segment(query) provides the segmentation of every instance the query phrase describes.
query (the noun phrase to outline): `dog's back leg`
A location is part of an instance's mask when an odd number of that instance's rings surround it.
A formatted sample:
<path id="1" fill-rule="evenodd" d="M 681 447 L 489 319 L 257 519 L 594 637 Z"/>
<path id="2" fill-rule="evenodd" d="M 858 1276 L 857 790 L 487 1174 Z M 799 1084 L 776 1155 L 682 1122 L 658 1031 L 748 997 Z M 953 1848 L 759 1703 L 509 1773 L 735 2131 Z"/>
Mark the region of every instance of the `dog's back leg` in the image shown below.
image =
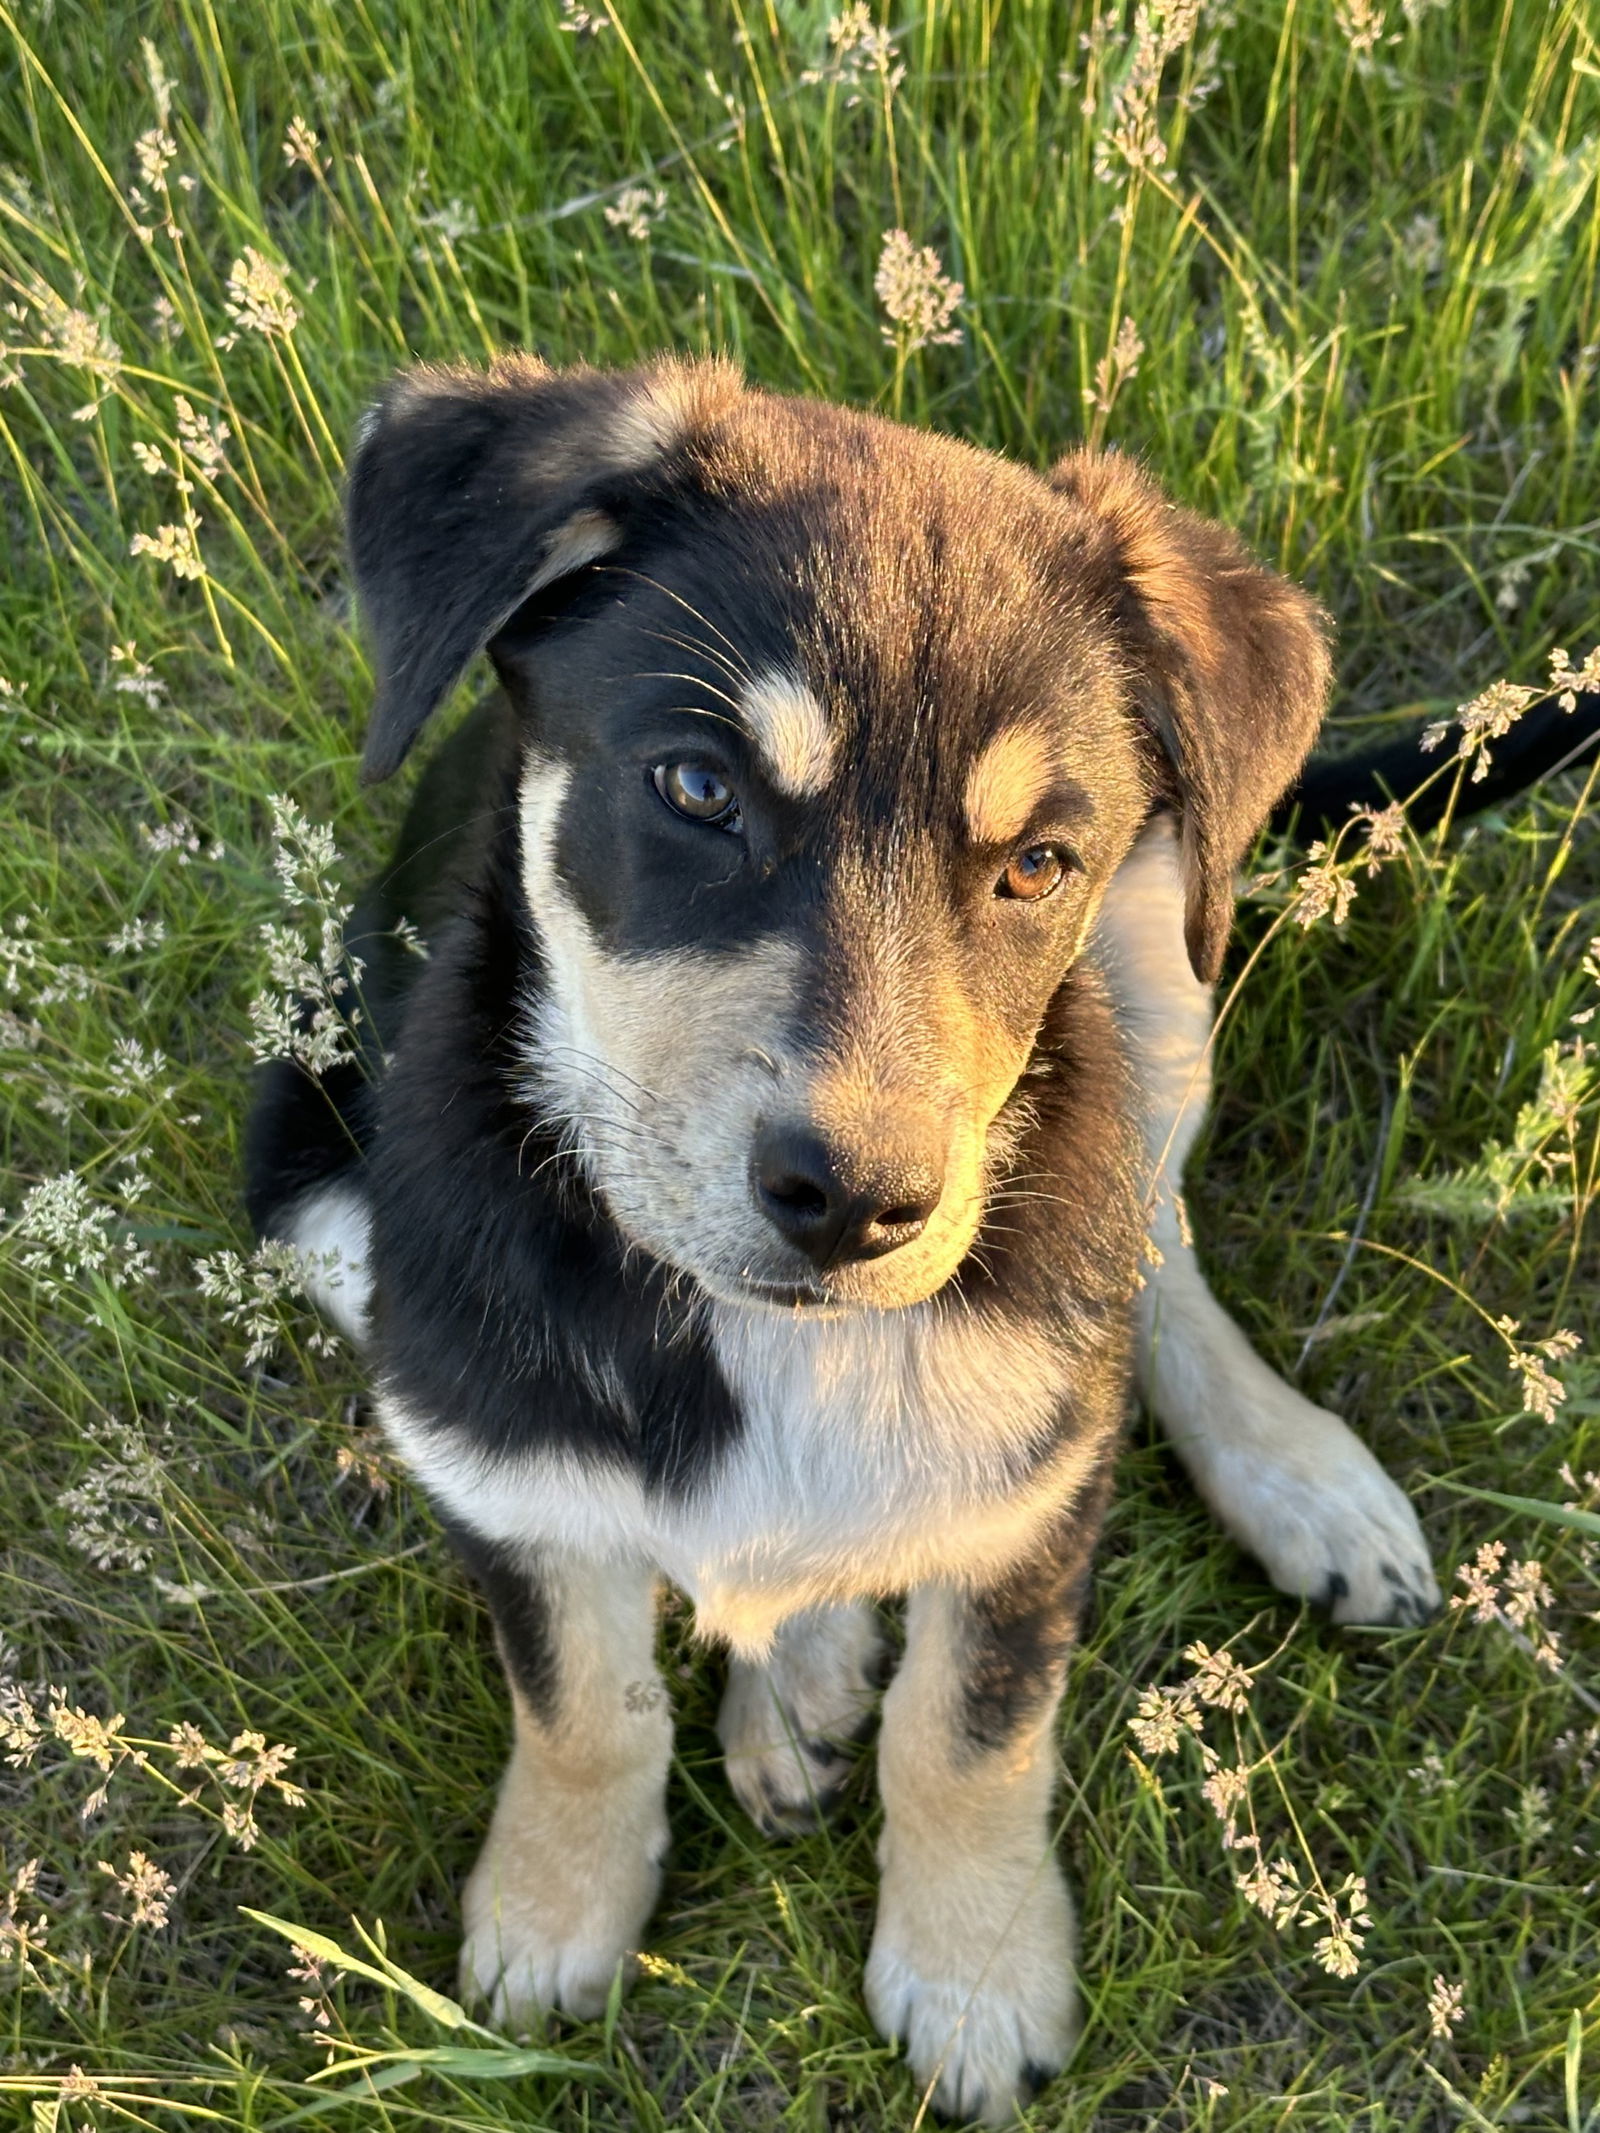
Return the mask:
<path id="1" fill-rule="evenodd" d="M 645 1568 L 542 1554 L 536 1559 L 486 1544 L 457 1526 L 451 1536 L 488 1600 L 512 1695 L 515 1739 L 486 1842 L 463 1892 L 462 1986 L 465 1996 L 488 1998 L 496 2023 L 518 2027 L 552 2006 L 587 2020 L 602 2014 L 618 1966 L 629 1961 L 655 1902 L 668 1836 L 664 1800 L 673 1731 L 669 1701 L 655 1663 L 655 1575 Z"/>
<path id="2" fill-rule="evenodd" d="M 730 1785 L 747 1813 L 768 1834 L 810 1829 L 826 1815 L 853 1764 L 851 1749 L 869 1723 L 884 1646 L 874 1610 L 863 1601 L 811 1609 L 784 1622 L 766 1662 L 732 1659 L 718 1722 Z"/>
<path id="3" fill-rule="evenodd" d="M 1185 1160 L 1204 1117 L 1209 1085 L 1210 992 L 1191 973 L 1184 949 L 1182 892 L 1172 825 L 1158 817 L 1114 878 L 1099 918 L 1095 954 L 1111 985 L 1138 1084 L 1145 1144 L 1153 1182 L 1151 1234 L 1160 1256 L 1138 1300 L 1140 1389 L 1218 1520 L 1262 1565 L 1280 1590 L 1329 1606 L 1335 1621 L 1401 1623 L 1422 1620 L 1439 1605 L 1439 1591 L 1416 1517 L 1408 1501 L 1342 1420 L 1304 1398 L 1267 1366 L 1210 1291 L 1180 1217 L 1178 1198 Z"/>

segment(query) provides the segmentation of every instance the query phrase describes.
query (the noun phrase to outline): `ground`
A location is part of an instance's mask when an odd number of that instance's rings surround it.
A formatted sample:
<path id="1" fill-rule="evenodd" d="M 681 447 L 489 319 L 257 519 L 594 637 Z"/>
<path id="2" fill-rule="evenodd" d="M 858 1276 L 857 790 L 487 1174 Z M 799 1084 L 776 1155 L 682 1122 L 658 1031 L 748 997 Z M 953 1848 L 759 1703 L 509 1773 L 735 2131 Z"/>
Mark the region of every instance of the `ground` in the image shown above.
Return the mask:
<path id="1" fill-rule="evenodd" d="M 268 796 L 331 828 L 349 885 L 382 847 L 404 795 L 357 788 L 367 679 L 339 550 L 340 459 L 366 397 L 399 361 L 529 345 L 558 360 L 623 361 L 662 347 L 728 349 L 763 383 L 879 406 L 1042 463 L 1083 437 L 1131 452 L 1314 589 L 1340 630 L 1336 745 L 1453 712 L 1500 679 L 1535 688 L 1600 641 L 1600 48 L 1571 0 L 1323 0 L 1093 12 L 1079 0 L 937 0 L 885 23 L 792 0 L 426 7 L 417 0 L 167 0 L 116 10 L 37 0 L 0 15 L 0 494 L 7 587 L 0 609 L 0 1118 L 1 1498 L 0 2123 L 277 2128 L 314 2104 L 330 2127 L 881 2128 L 916 2124 L 922 2101 L 862 2006 L 876 1833 L 868 1764 L 829 1829 L 785 1844 L 759 1839 L 726 1787 L 713 1730 L 721 1669 L 671 1610 L 663 1634 L 680 1727 L 666 1890 L 633 1995 L 529 2057 L 455 2022 L 456 1908 L 505 1749 L 507 1709 L 485 1620 L 421 1503 L 364 1435 L 359 1366 L 248 1254 L 236 1180 L 257 994 L 272 984 L 263 925 L 285 920 Z M 1338 1630 L 1278 1599 L 1209 1524 L 1142 1418 L 1135 1422 L 1061 1731 L 1061 1846 L 1082 1915 L 1085 2042 L 1028 2118 L 1038 2128 L 1592 2128 L 1600 2123 L 1597 1545 L 1548 1507 L 1596 1505 L 1600 1421 L 1591 1337 L 1598 1121 L 1585 1020 L 1599 1003 L 1600 817 L 1582 772 L 1368 867 L 1359 826 L 1308 898 L 1295 850 L 1264 847 L 1230 963 L 1217 1115 L 1193 1175 L 1192 1217 L 1217 1286 L 1276 1365 L 1355 1423 L 1417 1500 L 1455 1609 L 1403 1634 Z M 330 1937 L 368 1969 L 345 1978 L 247 1911 Z M 1225 1847 L 1228 1769 L 1252 1772 Z"/>

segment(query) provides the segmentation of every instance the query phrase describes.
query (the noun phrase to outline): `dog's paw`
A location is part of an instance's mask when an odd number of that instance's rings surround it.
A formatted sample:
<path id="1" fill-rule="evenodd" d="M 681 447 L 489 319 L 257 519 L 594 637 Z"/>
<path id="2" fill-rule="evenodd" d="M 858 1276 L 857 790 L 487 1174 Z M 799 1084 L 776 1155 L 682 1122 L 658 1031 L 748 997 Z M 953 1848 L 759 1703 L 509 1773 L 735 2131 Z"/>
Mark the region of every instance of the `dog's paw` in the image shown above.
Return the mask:
<path id="1" fill-rule="evenodd" d="M 460 1990 L 466 2004 L 486 2004 L 493 2026 L 520 2035 L 543 2014 L 556 2010 L 585 2021 L 602 2016 L 618 1969 L 622 1966 L 626 1984 L 634 1966 L 632 1938 L 594 1932 L 566 1942 L 549 1938 L 538 1920 L 501 1916 L 469 1929 L 460 1956 Z"/>
<path id="2" fill-rule="evenodd" d="M 462 1905 L 464 1934 L 459 1967 L 462 1996 L 469 2002 L 487 2002 L 494 2025 L 516 2033 L 552 2009 L 589 2021 L 602 2015 L 620 1965 L 626 1981 L 658 1892 L 665 1841 L 665 1829 L 648 1852 L 610 1857 L 564 1858 L 517 1845 L 494 1830 L 464 1888 Z"/>
<path id="3" fill-rule="evenodd" d="M 1034 1876 L 997 1934 L 990 1923 L 998 1916 L 995 1880 L 973 1889 L 969 1907 L 959 1886 L 935 1877 L 920 1889 L 896 1888 L 887 1876 L 865 1979 L 867 2005 L 875 2025 L 886 2038 L 902 2040 L 912 2074 L 938 2114 L 957 2123 L 1005 2125 L 1068 2060 L 1080 2028 L 1073 1962 L 1073 1912 L 1065 1882 L 1053 1862 Z"/>
<path id="4" fill-rule="evenodd" d="M 1280 1383 L 1281 1408 L 1269 1434 L 1217 1453 L 1203 1490 L 1224 1526 L 1260 1563 L 1279 1590 L 1327 1608 L 1335 1622 L 1401 1626 L 1422 1623 L 1438 1610 L 1442 1598 L 1417 1517 L 1409 1500 L 1345 1423 Z"/>
<path id="5" fill-rule="evenodd" d="M 854 1748 L 870 1720 L 882 1658 L 882 1642 L 873 1613 L 867 1606 L 853 1604 L 813 1611 L 785 1625 L 766 1664 L 733 1660 L 717 1723 L 730 1784 L 744 1811 L 768 1835 L 804 1832 L 817 1826 L 832 1806 L 855 1763 Z"/>

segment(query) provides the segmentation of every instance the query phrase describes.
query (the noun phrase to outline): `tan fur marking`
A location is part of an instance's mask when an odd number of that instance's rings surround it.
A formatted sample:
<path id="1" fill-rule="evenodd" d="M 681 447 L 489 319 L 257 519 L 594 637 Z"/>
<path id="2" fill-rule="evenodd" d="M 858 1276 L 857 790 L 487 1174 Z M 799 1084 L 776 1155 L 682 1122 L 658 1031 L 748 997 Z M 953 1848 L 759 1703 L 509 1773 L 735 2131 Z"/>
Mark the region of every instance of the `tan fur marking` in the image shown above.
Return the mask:
<path id="1" fill-rule="evenodd" d="M 633 390 L 605 423 L 585 425 L 573 423 L 544 438 L 535 470 L 541 482 L 587 477 L 597 471 L 636 472 L 652 464 L 692 434 L 713 425 L 744 394 L 743 380 L 735 365 L 721 357 L 695 360 L 664 359 L 627 374 Z M 389 417 L 404 417 L 428 400 L 464 392 L 479 394 L 485 386 L 523 393 L 549 383 L 568 382 L 585 374 L 580 366 L 560 373 L 529 354 L 507 354 L 496 358 L 484 372 L 465 365 L 419 365 L 406 372 L 392 388 L 386 405 Z M 364 443 L 369 425 L 357 434 Z"/>
<path id="2" fill-rule="evenodd" d="M 740 708 L 743 721 L 762 758 L 767 773 L 780 791 L 798 798 L 814 794 L 827 785 L 836 767 L 837 739 L 824 710 L 811 690 L 798 677 L 778 670 L 756 678 L 742 693 Z"/>
<path id="3" fill-rule="evenodd" d="M 970 770 L 965 793 L 965 807 L 970 837 L 979 845 L 1004 844 L 1021 834 L 1035 805 L 1049 786 L 1053 765 L 1051 739 L 1038 727 L 1021 726 L 1007 729 L 993 740 Z"/>
<path id="4" fill-rule="evenodd" d="M 647 389 L 639 393 L 614 415 L 603 442 L 605 461 L 620 470 L 635 471 L 648 465 L 672 449 L 684 432 L 680 413 L 667 397 Z"/>
<path id="5" fill-rule="evenodd" d="M 943 1136 L 944 1189 L 921 1235 L 880 1260 L 835 1270 L 829 1285 L 841 1300 L 894 1306 L 933 1293 L 963 1259 L 981 1222 L 992 1125 L 1025 1062 L 1026 1047 L 1002 1030 L 995 1018 L 976 1014 L 957 974 L 951 971 L 925 927 L 916 883 L 896 885 L 841 858 L 835 865 L 839 915 L 828 949 L 839 990 L 850 1009 L 837 1028 L 814 1034 L 820 1055 L 805 1089 L 806 1112 L 819 1131 L 849 1147 L 891 1144 L 897 1121 L 916 1124 L 928 1146 Z"/>
<path id="6" fill-rule="evenodd" d="M 645 373 L 640 389 L 613 433 L 615 450 L 633 452 L 632 464 L 643 465 L 670 450 L 693 433 L 709 427 L 744 394 L 744 382 L 736 365 L 721 356 L 698 360 L 667 359 L 651 366 Z"/>

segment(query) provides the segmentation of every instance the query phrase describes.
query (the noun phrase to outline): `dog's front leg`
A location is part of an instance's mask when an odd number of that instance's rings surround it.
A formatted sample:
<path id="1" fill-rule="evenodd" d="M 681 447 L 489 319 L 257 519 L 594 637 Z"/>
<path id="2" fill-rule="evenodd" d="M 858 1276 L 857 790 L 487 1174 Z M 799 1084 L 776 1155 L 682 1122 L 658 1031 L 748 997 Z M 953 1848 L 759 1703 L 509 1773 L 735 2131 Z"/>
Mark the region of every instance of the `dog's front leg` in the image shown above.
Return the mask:
<path id="1" fill-rule="evenodd" d="M 1142 1393 L 1221 1525 L 1261 1563 L 1280 1590 L 1325 1604 L 1337 1621 L 1407 1623 L 1424 1620 L 1441 1598 L 1420 1527 L 1409 1501 L 1346 1424 L 1299 1393 L 1267 1365 L 1210 1290 L 1179 1210 L 1184 1163 L 1205 1116 L 1210 1087 L 1211 994 L 1191 973 L 1184 946 L 1182 881 L 1172 824 L 1160 817 L 1149 826 L 1114 878 L 1099 917 L 1095 953 L 1111 987 L 1137 1085 L 1151 1196 L 1150 1231 L 1158 1252 L 1138 1302 L 1138 1373 Z"/>
<path id="2" fill-rule="evenodd" d="M 619 1965 L 629 1960 L 655 1902 L 668 1838 L 664 1799 L 673 1730 L 668 1698 L 654 1661 L 655 1575 L 647 1568 L 551 1555 L 520 1556 L 456 1532 L 457 1545 L 488 1598 L 511 1691 L 515 1739 L 486 1842 L 463 1892 L 462 1988 L 467 1995 L 488 1997 L 495 2021 L 517 2027 L 549 2007 L 589 2019 L 601 2014 Z"/>
<path id="3" fill-rule="evenodd" d="M 908 1606 L 906 1655 L 885 1700 L 879 1779 L 884 1803 L 879 1911 L 866 1977 L 868 2007 L 882 2034 L 905 2039 L 908 2063 L 939 2111 L 959 2119 L 1005 2124 L 1037 2085 L 1064 2064 L 1077 2034 L 1074 1909 L 1053 1848 L 1051 1806 L 1056 1764 L 1053 1730 L 1097 1519 L 1073 1524 L 1063 1549 L 982 1595 L 929 1586 L 913 1593 Z"/>

